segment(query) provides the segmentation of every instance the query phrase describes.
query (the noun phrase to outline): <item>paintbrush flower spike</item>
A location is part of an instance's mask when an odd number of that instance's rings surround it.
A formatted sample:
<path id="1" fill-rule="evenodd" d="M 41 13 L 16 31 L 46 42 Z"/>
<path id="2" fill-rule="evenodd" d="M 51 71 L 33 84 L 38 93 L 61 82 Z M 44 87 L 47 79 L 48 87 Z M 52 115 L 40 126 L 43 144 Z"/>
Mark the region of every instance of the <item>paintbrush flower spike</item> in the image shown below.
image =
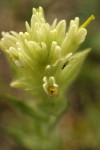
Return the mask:
<path id="1" fill-rule="evenodd" d="M 39 98 L 39 95 L 48 98 L 59 97 L 62 92 L 62 91 L 75 77 L 81 65 L 89 51 L 89 49 L 86 50 L 79 53 L 74 54 L 74 52 L 78 49 L 80 45 L 85 39 L 87 34 L 87 30 L 85 28 L 90 22 L 90 21 L 94 19 L 94 18 L 93 14 L 84 24 L 80 26 L 79 23 L 79 18 L 77 17 L 73 20 L 70 21 L 68 29 L 66 29 L 66 22 L 67 21 L 63 20 L 57 23 L 57 19 L 55 19 L 51 25 L 47 23 L 44 17 L 43 7 L 39 7 L 39 9 L 37 9 L 33 8 L 33 12 L 30 24 L 27 22 L 25 23 L 26 27 L 26 32 L 19 32 L 19 33 L 12 31 L 9 33 L 2 32 L 2 36 L 3 36 L 0 42 L 0 46 L 1 48 L 7 56 L 16 72 L 15 80 L 11 83 L 11 86 L 25 89 L 26 90 L 31 91 L 32 94 L 38 96 Z"/>

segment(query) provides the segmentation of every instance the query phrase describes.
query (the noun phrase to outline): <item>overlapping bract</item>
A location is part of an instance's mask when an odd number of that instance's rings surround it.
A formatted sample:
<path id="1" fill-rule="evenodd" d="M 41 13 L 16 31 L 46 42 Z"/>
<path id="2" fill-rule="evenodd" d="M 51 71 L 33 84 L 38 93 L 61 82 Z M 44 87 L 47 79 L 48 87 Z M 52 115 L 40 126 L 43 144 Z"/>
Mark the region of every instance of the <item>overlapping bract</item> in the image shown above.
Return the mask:
<path id="1" fill-rule="evenodd" d="M 26 32 L 21 32 L 17 33 L 13 31 L 9 33 L 2 33 L 3 36 L 0 42 L 0 46 L 7 55 L 13 62 L 15 69 L 17 73 L 17 75 L 15 79 L 11 84 L 11 86 L 15 87 L 19 87 L 29 91 L 35 95 L 39 95 L 55 96 L 59 95 L 60 91 L 62 91 L 63 87 L 64 87 L 72 81 L 76 75 L 89 50 L 84 51 L 74 55 L 73 54 L 75 51 L 85 39 L 87 32 L 88 31 L 84 28 L 80 28 L 79 25 L 79 18 L 77 17 L 73 20 L 71 20 L 68 29 L 66 29 L 66 22 L 67 21 L 63 20 L 58 23 L 56 18 L 52 24 L 52 25 L 48 24 L 45 19 L 44 16 L 43 10 L 40 6 L 39 9 L 37 9 L 33 8 L 33 14 L 32 16 L 30 26 L 27 21 L 26 24 Z"/>

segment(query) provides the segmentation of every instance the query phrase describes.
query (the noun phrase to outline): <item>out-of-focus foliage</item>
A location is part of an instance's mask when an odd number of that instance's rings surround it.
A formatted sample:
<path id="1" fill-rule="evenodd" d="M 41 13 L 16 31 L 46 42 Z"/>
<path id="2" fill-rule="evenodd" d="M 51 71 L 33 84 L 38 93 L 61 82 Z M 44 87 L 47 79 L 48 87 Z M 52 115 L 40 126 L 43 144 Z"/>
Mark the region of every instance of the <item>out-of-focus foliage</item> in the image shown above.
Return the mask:
<path id="1" fill-rule="evenodd" d="M 46 19 L 50 22 L 56 17 L 60 20 L 61 19 L 66 19 L 69 23 L 69 20 L 74 18 L 76 16 L 80 16 L 82 24 L 91 14 L 95 15 L 96 19 L 88 28 L 88 35 L 85 44 L 83 44 L 81 48 L 92 47 L 92 50 L 87 59 L 77 79 L 74 83 L 70 88 L 67 95 L 69 102 L 69 108 L 59 125 L 59 130 L 61 130 L 64 149 L 67 150 L 98 150 L 100 149 L 100 110 L 100 73 L 100 26 L 99 28 L 100 22 L 100 0 L 81 0 L 83 1 L 77 0 L 76 1 L 70 0 L 39 0 L 0 0 L 0 31 L 10 31 L 8 30 L 24 31 L 24 21 L 29 20 L 31 15 L 31 11 L 33 7 L 43 6 L 46 15 Z M 18 147 L 15 143 L 8 138 L 3 130 L 2 130 L 4 125 L 7 119 L 9 123 L 9 121 L 19 114 L 15 108 L 6 101 L 5 94 L 11 94 L 19 98 L 27 99 L 28 95 L 27 95 L 21 91 L 9 88 L 9 84 L 11 80 L 11 71 L 6 59 L 1 52 L 0 54 L 0 143 L 0 150 L 18 150 L 23 148 Z M 62 136 L 66 132 L 66 137 Z M 31 123 L 30 126 L 31 129 Z"/>

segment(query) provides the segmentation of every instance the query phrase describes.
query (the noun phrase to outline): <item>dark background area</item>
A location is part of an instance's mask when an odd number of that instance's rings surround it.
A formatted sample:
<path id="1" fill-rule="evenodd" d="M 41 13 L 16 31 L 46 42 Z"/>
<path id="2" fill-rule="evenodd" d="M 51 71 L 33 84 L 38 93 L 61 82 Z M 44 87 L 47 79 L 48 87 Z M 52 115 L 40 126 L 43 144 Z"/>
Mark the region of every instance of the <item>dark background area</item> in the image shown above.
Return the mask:
<path id="1" fill-rule="evenodd" d="M 69 103 L 69 108 L 68 110 L 62 119 L 60 126 L 62 132 L 66 132 L 66 138 L 64 141 L 64 146 L 65 150 L 100 150 L 100 1 L 98 0 L 40 0 L 0 0 L 0 32 L 4 31 L 8 32 L 11 30 L 18 31 L 25 31 L 25 24 L 24 26 L 25 20 L 30 21 L 31 16 L 33 7 L 37 7 L 42 6 L 44 9 L 46 19 L 50 24 L 56 17 L 58 20 L 65 19 L 68 24 L 70 20 L 77 16 L 80 18 L 81 25 L 90 15 L 94 14 L 96 18 L 89 26 L 87 29 L 88 30 L 88 34 L 85 42 L 82 44 L 81 49 L 91 47 L 92 49 L 84 64 L 78 77 L 70 87 L 66 97 Z M 10 104 L 5 101 L 4 94 L 8 93 L 18 98 L 25 98 L 29 96 L 21 90 L 13 89 L 9 86 L 12 79 L 12 73 L 8 63 L 3 53 L 0 50 L 0 150 L 26 150 L 22 148 L 9 137 L 8 137 L 3 129 L 4 122 L 13 116 L 15 111 Z"/>

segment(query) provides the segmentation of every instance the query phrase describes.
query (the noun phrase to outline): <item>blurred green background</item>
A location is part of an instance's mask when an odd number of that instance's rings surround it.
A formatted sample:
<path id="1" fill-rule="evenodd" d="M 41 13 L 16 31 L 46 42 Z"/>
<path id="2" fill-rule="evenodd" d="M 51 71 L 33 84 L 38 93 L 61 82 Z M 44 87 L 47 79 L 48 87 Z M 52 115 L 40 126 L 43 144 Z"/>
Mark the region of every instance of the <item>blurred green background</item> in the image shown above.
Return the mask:
<path id="1" fill-rule="evenodd" d="M 24 23 L 26 20 L 29 21 L 32 13 L 32 8 L 42 6 L 44 9 L 46 20 L 51 24 L 55 17 L 59 19 L 57 20 L 65 19 L 68 24 L 70 20 L 77 16 L 80 17 L 81 25 L 90 15 L 94 14 L 96 18 L 89 26 L 87 29 L 88 33 L 86 40 L 80 49 L 91 47 L 92 49 L 83 66 L 79 75 L 75 81 L 70 87 L 68 93 L 66 93 L 66 101 L 68 99 L 69 107 L 62 119 L 59 125 L 61 130 L 62 134 L 66 132 L 66 138 L 63 139 L 63 146 L 65 150 L 100 150 L 100 1 L 98 0 L 0 0 L 0 31 L 8 31 L 12 30 L 17 31 L 24 31 L 25 29 Z M 26 99 L 30 97 L 21 90 L 13 89 L 9 86 L 12 79 L 12 73 L 8 63 L 3 53 L 0 50 L 0 150 L 26 150 L 13 141 L 15 140 L 8 137 L 3 129 L 4 124 L 6 119 L 9 121 L 11 117 L 14 117 L 15 113 L 15 109 L 10 104 L 6 102 L 4 95 L 7 94 L 12 95 L 20 99 Z"/>

